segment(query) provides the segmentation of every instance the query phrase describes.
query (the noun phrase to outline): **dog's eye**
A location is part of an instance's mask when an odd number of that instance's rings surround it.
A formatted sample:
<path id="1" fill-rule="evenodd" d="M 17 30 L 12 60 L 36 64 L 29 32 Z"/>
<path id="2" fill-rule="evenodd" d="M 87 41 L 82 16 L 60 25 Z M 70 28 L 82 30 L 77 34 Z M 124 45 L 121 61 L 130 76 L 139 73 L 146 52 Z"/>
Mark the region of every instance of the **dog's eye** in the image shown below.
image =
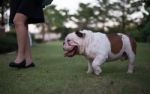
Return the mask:
<path id="1" fill-rule="evenodd" d="M 67 40 L 67 42 L 70 42 L 72 40 Z"/>

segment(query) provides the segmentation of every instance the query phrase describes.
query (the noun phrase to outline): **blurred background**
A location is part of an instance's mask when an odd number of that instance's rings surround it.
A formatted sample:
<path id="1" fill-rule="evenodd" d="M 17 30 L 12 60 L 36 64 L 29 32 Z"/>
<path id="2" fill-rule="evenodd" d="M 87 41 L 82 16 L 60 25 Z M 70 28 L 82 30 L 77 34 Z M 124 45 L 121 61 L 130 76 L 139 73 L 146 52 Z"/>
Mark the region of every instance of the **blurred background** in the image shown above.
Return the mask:
<path id="1" fill-rule="evenodd" d="M 150 0 L 53 0 L 52 4 L 49 5 L 44 8 L 43 7 L 45 18 L 45 23 L 35 24 L 30 24 L 29 27 L 29 34 L 31 37 L 31 44 L 33 44 L 47 42 L 58 40 L 63 40 L 65 36 L 69 33 L 74 31 L 77 29 L 87 29 L 91 30 L 95 32 L 112 33 L 120 32 L 129 34 L 137 40 L 135 41 L 141 42 L 145 42 L 150 43 L 150 14 L 149 16 L 150 10 Z M 9 0 L 1 0 L 0 3 L 0 53 L 4 53 L 12 51 L 16 49 L 17 45 L 16 40 L 16 36 L 14 27 L 11 25 L 9 25 L 9 13 L 10 11 Z M 1 2 L 4 1 L 3 3 Z"/>

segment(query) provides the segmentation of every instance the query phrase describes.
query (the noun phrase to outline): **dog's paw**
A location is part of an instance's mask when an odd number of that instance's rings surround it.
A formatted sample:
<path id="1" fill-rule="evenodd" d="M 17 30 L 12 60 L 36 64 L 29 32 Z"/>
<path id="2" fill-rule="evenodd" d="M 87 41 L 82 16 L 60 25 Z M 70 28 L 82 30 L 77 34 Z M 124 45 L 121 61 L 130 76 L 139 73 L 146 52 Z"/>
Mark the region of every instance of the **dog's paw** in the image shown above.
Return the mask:
<path id="1" fill-rule="evenodd" d="M 127 72 L 128 74 L 132 74 L 133 72 L 133 70 L 128 70 Z"/>
<path id="2" fill-rule="evenodd" d="M 102 71 L 100 70 L 96 70 L 98 71 L 94 71 L 95 75 L 99 76 Z"/>
<path id="3" fill-rule="evenodd" d="M 89 74 L 94 72 L 90 70 L 87 70 L 86 73 Z"/>

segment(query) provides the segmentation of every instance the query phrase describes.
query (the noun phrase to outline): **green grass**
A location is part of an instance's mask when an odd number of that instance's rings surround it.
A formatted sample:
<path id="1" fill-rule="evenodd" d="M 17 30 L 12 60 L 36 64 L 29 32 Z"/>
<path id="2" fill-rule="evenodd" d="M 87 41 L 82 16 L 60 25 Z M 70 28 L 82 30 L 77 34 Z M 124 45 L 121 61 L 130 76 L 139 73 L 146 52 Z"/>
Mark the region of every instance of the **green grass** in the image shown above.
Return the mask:
<path id="1" fill-rule="evenodd" d="M 136 70 L 134 74 L 128 74 L 126 73 L 127 69 L 127 63 L 126 61 L 120 62 L 122 61 L 109 62 L 102 65 L 103 72 L 100 76 L 96 76 L 92 74 L 86 74 L 87 66 L 87 61 L 84 57 L 76 56 L 72 58 L 67 58 L 63 56 L 62 42 L 52 42 L 50 43 L 44 44 L 40 44 L 33 46 L 33 55 L 36 66 L 35 68 L 23 69 L 16 69 L 8 67 L 9 61 L 13 60 L 15 57 L 15 53 L 0 55 L 0 94 L 150 94 L 150 44 L 146 44 L 140 43 L 138 45 L 138 49 L 136 61 Z"/>

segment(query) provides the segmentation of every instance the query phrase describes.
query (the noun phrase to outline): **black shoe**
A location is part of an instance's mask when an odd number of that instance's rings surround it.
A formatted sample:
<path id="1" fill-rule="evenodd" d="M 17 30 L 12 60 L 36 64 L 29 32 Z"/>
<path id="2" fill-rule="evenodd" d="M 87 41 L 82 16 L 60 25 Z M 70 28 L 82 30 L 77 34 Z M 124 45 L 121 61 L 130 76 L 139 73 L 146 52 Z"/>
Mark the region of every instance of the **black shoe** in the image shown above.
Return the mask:
<path id="1" fill-rule="evenodd" d="M 26 66 L 25 67 L 25 68 L 34 67 L 35 67 L 35 64 L 32 62 L 30 65 Z"/>
<path id="2" fill-rule="evenodd" d="M 12 62 L 8 65 L 11 67 L 20 68 L 24 68 L 26 64 L 26 61 L 24 59 L 23 61 L 19 63 Z"/>
<path id="3" fill-rule="evenodd" d="M 26 66 L 26 60 L 24 60 L 20 63 L 11 62 L 9 65 L 11 67 L 20 68 L 24 68 L 35 67 L 35 64 L 32 62 L 30 65 Z"/>

